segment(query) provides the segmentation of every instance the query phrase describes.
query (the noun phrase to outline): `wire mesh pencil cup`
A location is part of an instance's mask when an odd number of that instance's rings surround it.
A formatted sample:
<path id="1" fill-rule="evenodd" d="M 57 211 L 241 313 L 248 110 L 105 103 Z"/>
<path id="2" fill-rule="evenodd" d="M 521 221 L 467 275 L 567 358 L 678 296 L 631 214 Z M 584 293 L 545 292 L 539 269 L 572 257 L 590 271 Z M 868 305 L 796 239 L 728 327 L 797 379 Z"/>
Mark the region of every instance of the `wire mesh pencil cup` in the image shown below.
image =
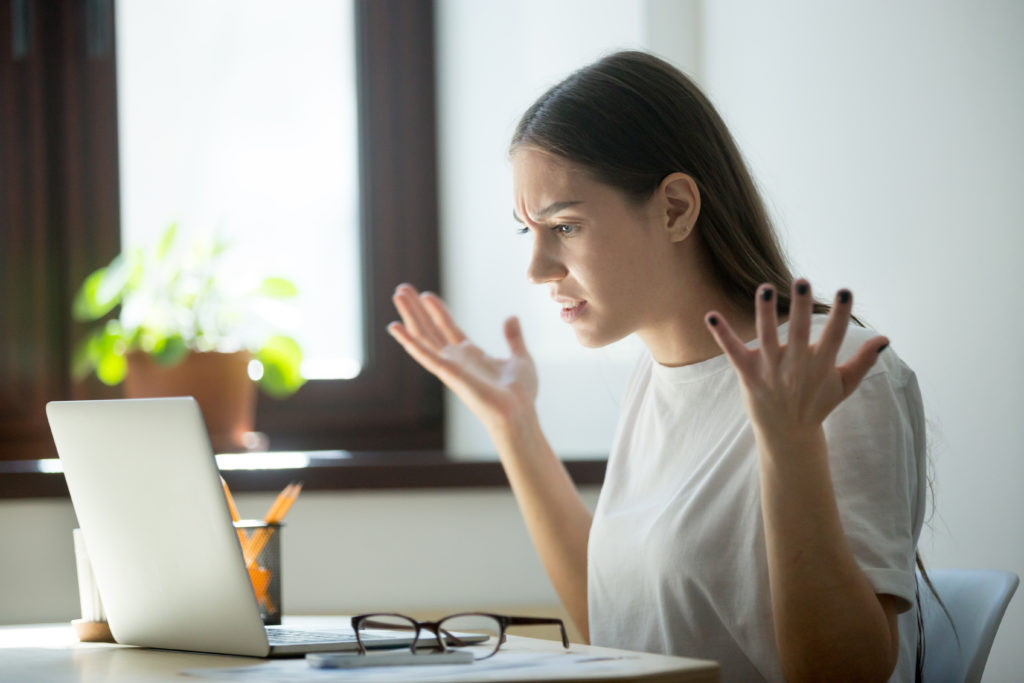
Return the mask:
<path id="1" fill-rule="evenodd" d="M 242 549 L 246 565 L 258 604 L 260 615 L 265 625 L 280 625 L 282 615 L 281 564 L 280 540 L 282 523 L 268 523 L 258 520 L 242 520 L 234 523 Z"/>

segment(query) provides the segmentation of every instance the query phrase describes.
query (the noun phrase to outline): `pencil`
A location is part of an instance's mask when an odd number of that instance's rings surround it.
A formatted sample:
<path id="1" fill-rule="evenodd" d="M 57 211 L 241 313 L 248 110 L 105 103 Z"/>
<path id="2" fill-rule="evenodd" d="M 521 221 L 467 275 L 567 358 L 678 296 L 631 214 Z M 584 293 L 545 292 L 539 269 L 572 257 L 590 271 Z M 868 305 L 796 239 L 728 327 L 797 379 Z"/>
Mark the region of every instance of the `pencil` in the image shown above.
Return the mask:
<path id="1" fill-rule="evenodd" d="M 256 528 L 243 545 L 243 551 L 252 584 L 258 600 L 270 611 L 275 611 L 276 607 L 268 594 L 270 575 L 269 571 L 258 565 L 258 558 L 274 532 L 273 527 Z M 280 523 L 296 500 L 302 488 L 303 483 L 292 481 L 277 496 L 264 517 L 264 523 L 268 525 L 275 525 Z"/>
<path id="2" fill-rule="evenodd" d="M 292 483 L 289 483 L 278 495 L 272 503 L 264 517 L 264 522 L 269 524 L 274 520 L 277 512 L 286 498 L 292 487 Z"/>
<path id="3" fill-rule="evenodd" d="M 221 480 L 224 492 L 233 522 L 237 523 L 240 518 L 239 511 L 227 483 L 222 476 Z M 237 536 L 244 550 L 249 539 L 246 533 L 243 529 L 236 529 Z"/>
<path id="4" fill-rule="evenodd" d="M 224 492 L 233 521 L 238 522 L 240 518 L 238 509 L 226 481 L 221 476 L 221 480 Z"/>
<path id="5" fill-rule="evenodd" d="M 283 502 L 281 506 L 278 510 L 276 516 L 272 521 L 279 524 L 284 518 L 291 507 L 295 502 L 302 488 L 303 484 L 302 482 L 298 482 L 293 485 L 290 493 Z"/>
<path id="6" fill-rule="evenodd" d="M 294 502 L 302 488 L 302 482 L 292 482 L 279 494 L 264 517 L 264 522 L 268 524 L 275 523 L 279 523 L 283 518 Z"/>
<path id="7" fill-rule="evenodd" d="M 269 525 L 279 524 L 295 501 L 303 486 L 303 482 L 291 482 L 277 497 L 264 518 L 264 523 Z M 248 544 L 242 546 L 248 561 L 254 562 L 269 540 L 273 532 L 273 528 L 258 528 L 250 535 Z"/>

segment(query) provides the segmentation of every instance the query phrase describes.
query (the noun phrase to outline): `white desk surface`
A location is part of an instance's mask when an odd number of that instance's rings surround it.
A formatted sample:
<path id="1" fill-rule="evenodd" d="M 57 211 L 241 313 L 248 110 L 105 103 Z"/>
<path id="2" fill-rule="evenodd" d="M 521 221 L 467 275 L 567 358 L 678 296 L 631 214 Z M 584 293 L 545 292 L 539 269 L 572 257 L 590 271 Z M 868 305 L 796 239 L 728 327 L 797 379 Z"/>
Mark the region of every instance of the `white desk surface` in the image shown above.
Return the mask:
<path id="1" fill-rule="evenodd" d="M 14 626 L 0 626 L 0 683 L 51 681 L 55 683 L 105 681 L 142 683 L 170 681 L 177 683 L 208 680 L 278 681 L 361 679 L 347 672 L 310 669 L 301 658 L 265 660 L 252 658 L 159 650 L 93 643 L 79 643 L 69 623 Z M 569 653 L 576 659 L 564 659 L 572 665 L 560 665 L 557 658 L 530 666 L 513 667 L 511 657 L 504 658 L 511 668 L 485 668 L 472 664 L 459 671 L 457 681 L 487 681 L 491 683 L 521 681 L 623 681 L 712 683 L 719 681 L 719 668 L 714 662 L 572 644 Z M 491 661 L 495 666 L 504 653 L 532 660 L 528 655 L 564 653 L 561 643 L 509 635 L 508 641 Z M 430 666 L 367 669 L 369 680 L 387 680 L 394 673 L 392 680 L 446 680 L 429 675 Z M 285 617 L 285 625 L 296 627 L 326 627 L 347 624 L 347 619 L 339 617 Z M 591 662 L 572 664 L 584 654 Z"/>

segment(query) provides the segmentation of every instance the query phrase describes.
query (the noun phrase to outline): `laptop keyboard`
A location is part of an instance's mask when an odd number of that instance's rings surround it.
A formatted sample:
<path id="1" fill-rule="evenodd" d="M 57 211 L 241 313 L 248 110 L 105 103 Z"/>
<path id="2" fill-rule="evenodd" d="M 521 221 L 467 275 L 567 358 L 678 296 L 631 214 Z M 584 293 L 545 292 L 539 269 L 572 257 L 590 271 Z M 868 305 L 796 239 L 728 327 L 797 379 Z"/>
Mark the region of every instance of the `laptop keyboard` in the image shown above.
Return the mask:
<path id="1" fill-rule="evenodd" d="M 277 627 L 266 627 L 268 639 L 271 646 L 276 646 L 309 643 L 328 643 L 355 642 L 355 633 L 314 631 Z"/>

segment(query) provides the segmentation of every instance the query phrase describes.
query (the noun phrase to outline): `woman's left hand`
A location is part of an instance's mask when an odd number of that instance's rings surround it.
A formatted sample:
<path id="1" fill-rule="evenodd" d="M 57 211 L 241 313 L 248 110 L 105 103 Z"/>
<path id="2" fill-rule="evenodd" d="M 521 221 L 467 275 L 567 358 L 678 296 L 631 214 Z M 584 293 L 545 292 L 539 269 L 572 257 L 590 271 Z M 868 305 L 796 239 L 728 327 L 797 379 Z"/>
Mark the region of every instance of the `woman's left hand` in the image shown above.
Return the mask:
<path id="1" fill-rule="evenodd" d="M 794 281 L 789 316 L 789 332 L 786 344 L 779 344 L 776 298 L 773 287 L 767 284 L 759 287 L 755 297 L 756 319 L 759 348 L 750 349 L 735 334 L 724 317 L 713 310 L 704 317 L 710 331 L 733 365 L 739 376 L 748 412 L 758 438 L 790 440 L 812 437 L 818 433 L 825 418 L 856 389 L 889 341 L 884 337 L 878 336 L 866 341 L 846 363 L 837 367 L 837 356 L 851 316 L 852 294 L 847 290 L 838 291 L 828 320 L 819 340 L 813 344 L 809 342 L 813 301 L 809 283 L 803 279 Z"/>

